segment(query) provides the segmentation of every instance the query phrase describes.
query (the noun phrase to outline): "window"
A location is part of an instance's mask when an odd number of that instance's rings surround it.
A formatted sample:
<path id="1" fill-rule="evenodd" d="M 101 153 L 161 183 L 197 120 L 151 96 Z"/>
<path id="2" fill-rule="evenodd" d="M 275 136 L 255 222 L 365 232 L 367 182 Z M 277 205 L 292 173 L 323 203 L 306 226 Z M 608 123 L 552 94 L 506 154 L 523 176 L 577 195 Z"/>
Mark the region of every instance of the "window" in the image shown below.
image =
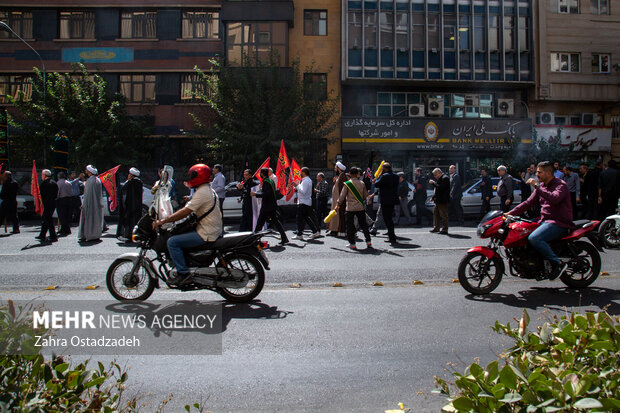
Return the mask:
<path id="1" fill-rule="evenodd" d="M 580 72 L 580 55 L 577 53 L 551 53 L 551 72 Z"/>
<path id="2" fill-rule="evenodd" d="M 200 94 L 205 92 L 207 85 L 205 81 L 202 76 L 196 73 L 191 73 L 187 74 L 183 74 L 181 77 L 181 90 L 180 92 L 181 102 L 185 103 L 198 102 L 203 102 L 200 98 L 195 96 L 195 94 Z"/>
<path id="3" fill-rule="evenodd" d="M 488 30 L 489 30 L 488 34 L 489 48 L 490 51 L 495 51 L 499 50 L 499 20 L 500 16 L 496 15 L 489 15 L 489 25 Z"/>
<path id="4" fill-rule="evenodd" d="M 120 75 L 120 92 L 126 97 L 128 102 L 135 103 L 140 103 L 155 102 L 155 75 Z"/>
<path id="5" fill-rule="evenodd" d="M 219 12 L 201 11 L 184 11 L 182 14 L 182 39 L 219 39 Z"/>
<path id="6" fill-rule="evenodd" d="M 503 33 L 504 45 L 504 50 L 509 51 L 514 50 L 514 16 L 505 16 L 504 19 Z"/>
<path id="7" fill-rule="evenodd" d="M 592 0 L 590 1 L 591 7 L 591 14 L 604 15 L 606 15 L 610 14 L 609 11 L 609 0 Z"/>
<path id="8" fill-rule="evenodd" d="M 0 11 L 0 21 L 4 21 L 15 32 L 21 37 L 25 39 L 33 39 L 33 17 L 31 12 L 11 11 Z M 4 31 L 0 31 L 0 38 L 16 38 L 13 34 L 3 30 Z"/>
<path id="9" fill-rule="evenodd" d="M 444 40 L 443 44 L 445 49 L 454 49 L 456 44 L 456 15 L 452 14 L 444 14 Z"/>
<path id="10" fill-rule="evenodd" d="M 425 17 L 423 13 L 412 13 L 412 49 L 425 49 Z M 431 46 L 429 43 L 429 47 L 434 47 L 436 46 Z"/>
<path id="11" fill-rule="evenodd" d="M 558 13 L 574 14 L 578 14 L 579 12 L 579 0 L 558 0 Z"/>
<path id="12" fill-rule="evenodd" d="M 305 99 L 310 100 L 327 100 L 327 74 L 323 73 L 304 73 L 304 91 Z"/>
<path id="13" fill-rule="evenodd" d="M 327 36 L 327 10 L 304 10 L 304 35 L 311 36 Z"/>
<path id="14" fill-rule="evenodd" d="M 518 19 L 518 29 L 519 51 L 524 52 L 529 50 L 529 37 L 528 18 L 520 16 Z"/>
<path id="15" fill-rule="evenodd" d="M 121 38 L 132 39 L 156 39 L 156 17 L 157 13 L 153 11 L 154 12 L 123 12 L 121 16 Z"/>
<path id="16" fill-rule="evenodd" d="M 287 52 L 288 48 L 288 28 L 286 22 L 236 22 L 227 24 L 227 56 L 228 64 L 234 66 L 240 66 L 245 64 L 247 58 L 252 66 L 258 62 L 269 63 L 271 58 L 275 59 L 276 64 L 283 66 L 287 64 L 288 60 Z"/>
<path id="17" fill-rule="evenodd" d="M 376 116 L 381 117 L 408 117 L 408 105 L 421 103 L 421 95 L 417 93 L 387 92 L 377 92 L 377 105 L 364 105 L 364 117 L 372 117 Z"/>
<path id="18" fill-rule="evenodd" d="M 592 54 L 592 73 L 610 73 L 610 69 L 609 67 L 611 59 L 609 54 Z"/>
<path id="19" fill-rule="evenodd" d="M 71 11 L 67 12 L 60 12 L 60 39 L 95 39 L 95 23 L 94 12 L 84 11 Z"/>
<path id="20" fill-rule="evenodd" d="M 484 16 L 480 15 L 474 15 L 474 47 L 476 51 L 482 51 L 486 50 L 486 42 L 485 31 Z"/>
<path id="21" fill-rule="evenodd" d="M 24 100 L 31 100 L 32 94 L 32 80 L 30 76 L 16 75 L 2 75 L 0 78 L 0 103 L 9 103 L 8 95 L 18 99 L 20 94 Z"/>
<path id="22" fill-rule="evenodd" d="M 444 100 L 444 105 L 449 111 L 451 117 L 456 118 L 492 118 L 493 99 L 491 94 L 452 94 L 449 101 Z"/>

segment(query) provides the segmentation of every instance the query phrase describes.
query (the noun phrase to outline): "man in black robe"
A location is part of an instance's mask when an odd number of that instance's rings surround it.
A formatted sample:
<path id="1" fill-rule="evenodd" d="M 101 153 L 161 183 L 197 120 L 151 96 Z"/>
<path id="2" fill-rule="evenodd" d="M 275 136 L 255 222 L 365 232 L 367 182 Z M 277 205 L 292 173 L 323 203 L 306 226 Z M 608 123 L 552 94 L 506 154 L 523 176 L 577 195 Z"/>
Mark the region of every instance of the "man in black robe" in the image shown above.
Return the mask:
<path id="1" fill-rule="evenodd" d="M 122 241 L 131 242 L 132 230 L 142 216 L 142 203 L 143 187 L 142 182 L 139 178 L 140 172 L 137 168 L 132 167 L 129 172 L 127 181 L 122 184 L 120 193 L 119 212 L 119 223 L 117 229 L 117 237 Z"/>

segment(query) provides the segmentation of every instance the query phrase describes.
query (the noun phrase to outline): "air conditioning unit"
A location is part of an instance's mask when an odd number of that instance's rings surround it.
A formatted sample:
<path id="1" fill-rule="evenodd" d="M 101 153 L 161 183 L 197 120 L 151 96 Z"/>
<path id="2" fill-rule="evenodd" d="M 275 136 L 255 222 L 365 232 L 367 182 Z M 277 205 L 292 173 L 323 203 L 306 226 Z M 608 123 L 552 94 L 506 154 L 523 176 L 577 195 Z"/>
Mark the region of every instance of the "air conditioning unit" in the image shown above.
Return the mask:
<path id="1" fill-rule="evenodd" d="M 444 115 L 444 103 L 443 98 L 428 98 L 428 114 L 431 115 Z"/>
<path id="2" fill-rule="evenodd" d="M 498 116 L 514 116 L 514 100 L 512 99 L 498 99 L 498 104 L 497 108 Z"/>
<path id="3" fill-rule="evenodd" d="M 409 117 L 424 117 L 425 115 L 425 108 L 424 104 L 410 104 L 408 107 L 408 113 Z"/>
<path id="4" fill-rule="evenodd" d="M 544 112 L 540 113 L 540 124 L 550 125 L 554 125 L 555 123 L 555 113 L 551 112 Z"/>
<path id="5" fill-rule="evenodd" d="M 601 119 L 599 115 L 594 113 L 583 113 L 582 115 L 581 124 L 584 125 L 600 125 L 600 123 Z"/>
<path id="6" fill-rule="evenodd" d="M 465 105 L 468 106 L 479 106 L 479 97 L 475 95 L 466 95 L 465 98 Z"/>

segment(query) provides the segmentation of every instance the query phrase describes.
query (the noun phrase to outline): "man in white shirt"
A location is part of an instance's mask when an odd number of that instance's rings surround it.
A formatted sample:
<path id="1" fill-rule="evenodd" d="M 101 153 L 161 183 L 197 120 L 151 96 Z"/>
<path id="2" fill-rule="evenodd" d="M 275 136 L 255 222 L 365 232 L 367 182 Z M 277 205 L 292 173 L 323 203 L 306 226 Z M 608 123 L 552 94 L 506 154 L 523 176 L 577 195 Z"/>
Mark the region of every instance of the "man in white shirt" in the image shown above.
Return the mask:
<path id="1" fill-rule="evenodd" d="M 215 174 L 211 184 L 211 188 L 216 192 L 217 196 L 218 194 L 220 211 L 223 211 L 222 207 L 226 194 L 225 186 L 226 184 L 225 178 L 222 173 L 222 164 L 216 164 L 213 169 Z"/>
<path id="2" fill-rule="evenodd" d="M 297 215 L 297 234 L 292 238 L 303 241 L 303 233 L 306 222 L 310 226 L 312 233 L 309 237 L 310 240 L 320 236 L 320 231 L 317 227 L 316 222 L 316 216 L 312 206 L 313 183 L 309 176 L 310 172 L 308 167 L 303 167 L 301 170 L 302 181 L 296 183 L 292 181 L 291 185 L 295 186 L 297 193 L 297 200 L 298 204 Z"/>

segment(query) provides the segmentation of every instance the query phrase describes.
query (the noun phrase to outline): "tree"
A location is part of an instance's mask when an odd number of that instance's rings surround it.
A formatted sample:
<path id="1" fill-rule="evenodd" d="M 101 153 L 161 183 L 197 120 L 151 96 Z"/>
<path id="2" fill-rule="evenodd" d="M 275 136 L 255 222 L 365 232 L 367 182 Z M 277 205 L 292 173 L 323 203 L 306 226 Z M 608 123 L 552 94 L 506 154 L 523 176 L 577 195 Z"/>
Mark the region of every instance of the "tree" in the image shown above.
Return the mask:
<path id="1" fill-rule="evenodd" d="M 47 154 L 48 164 L 51 160 L 49 148 L 54 136 L 61 130 L 70 138 L 69 155 L 69 166 L 82 168 L 87 164 L 94 164 L 104 168 L 113 163 L 131 164 L 141 161 L 151 154 L 143 139 L 147 131 L 141 122 L 127 113 L 124 95 L 110 92 L 104 79 L 98 74 L 90 75 L 83 64 L 76 64 L 73 73 L 47 73 L 47 80 L 44 85 L 42 73 L 36 69 L 31 100 L 27 100 L 22 92 L 13 97 L 9 97 L 11 103 L 15 105 L 16 113 L 11 118 L 11 125 L 14 129 L 11 137 L 14 155 L 18 153 L 22 164 L 34 159 L 40 162 Z"/>
<path id="2" fill-rule="evenodd" d="M 196 68 L 203 81 L 202 88 L 195 95 L 212 109 L 211 115 L 206 111 L 191 114 L 200 133 L 206 137 L 205 151 L 210 159 L 234 165 L 240 164 L 247 147 L 249 164 L 259 164 L 268 156 L 277 155 L 281 138 L 286 142 L 288 154 L 304 164 L 311 166 L 317 163 L 317 153 L 324 151 L 329 140 L 328 136 L 337 126 L 336 112 L 337 99 L 321 91 L 321 85 L 304 81 L 299 60 L 295 60 L 288 69 L 279 66 L 277 57 L 272 55 L 269 63 L 253 62 L 245 55 L 243 67 L 223 67 L 216 61 L 211 62 L 217 75 L 203 72 Z M 316 72 L 311 66 L 304 69 L 305 74 Z"/>

